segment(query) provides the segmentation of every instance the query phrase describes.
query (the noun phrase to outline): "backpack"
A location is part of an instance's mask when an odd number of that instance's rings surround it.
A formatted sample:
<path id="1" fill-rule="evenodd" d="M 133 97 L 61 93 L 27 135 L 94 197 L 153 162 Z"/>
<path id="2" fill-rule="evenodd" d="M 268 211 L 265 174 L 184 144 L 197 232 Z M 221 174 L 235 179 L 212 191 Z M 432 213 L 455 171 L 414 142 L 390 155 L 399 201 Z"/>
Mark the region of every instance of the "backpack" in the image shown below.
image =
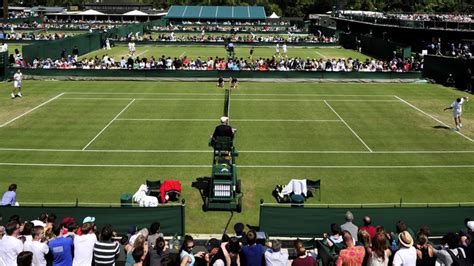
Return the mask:
<path id="1" fill-rule="evenodd" d="M 459 248 L 458 249 L 458 255 L 454 255 L 454 253 L 449 249 L 447 249 L 447 251 L 450 255 L 453 261 L 453 262 L 452 266 L 471 266 L 473 265 L 465 255 L 464 255 L 463 251 Z"/>

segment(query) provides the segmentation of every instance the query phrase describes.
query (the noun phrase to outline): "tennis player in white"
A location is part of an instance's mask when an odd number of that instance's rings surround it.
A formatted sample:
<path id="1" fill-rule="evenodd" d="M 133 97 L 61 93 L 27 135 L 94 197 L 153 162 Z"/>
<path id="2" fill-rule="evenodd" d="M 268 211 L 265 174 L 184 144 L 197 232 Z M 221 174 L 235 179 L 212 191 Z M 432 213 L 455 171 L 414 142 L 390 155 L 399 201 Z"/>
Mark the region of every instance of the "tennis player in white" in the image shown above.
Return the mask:
<path id="1" fill-rule="evenodd" d="M 15 73 L 13 77 L 14 83 L 14 88 L 13 88 L 11 96 L 13 100 L 16 96 L 21 97 L 22 97 L 21 90 L 22 86 L 22 82 L 23 76 L 19 68 L 16 73 Z"/>
<path id="2" fill-rule="evenodd" d="M 460 97 L 462 98 L 457 98 L 451 105 L 451 106 L 444 109 L 444 111 L 448 110 L 449 109 L 453 109 L 453 115 L 455 123 L 455 130 L 459 131 L 462 127 L 461 114 L 462 116 L 462 105 L 470 99 L 467 97 Z"/>

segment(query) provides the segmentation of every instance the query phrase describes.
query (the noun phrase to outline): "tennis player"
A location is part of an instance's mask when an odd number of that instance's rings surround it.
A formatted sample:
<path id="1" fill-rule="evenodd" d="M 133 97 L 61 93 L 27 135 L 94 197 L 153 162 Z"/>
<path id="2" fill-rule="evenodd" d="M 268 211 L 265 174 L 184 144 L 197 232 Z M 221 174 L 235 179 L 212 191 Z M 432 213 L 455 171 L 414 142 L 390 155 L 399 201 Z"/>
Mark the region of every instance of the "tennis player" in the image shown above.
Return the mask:
<path id="1" fill-rule="evenodd" d="M 22 82 L 23 76 L 19 68 L 16 73 L 15 73 L 13 77 L 14 83 L 13 85 L 14 87 L 12 91 L 11 98 L 13 99 L 18 96 L 18 97 L 22 97 L 21 90 L 22 86 Z"/>
<path id="2" fill-rule="evenodd" d="M 458 131 L 463 127 L 461 119 L 462 111 L 462 105 L 469 100 L 468 97 L 460 97 L 462 98 L 457 98 L 451 105 L 451 106 L 444 109 L 444 111 L 451 109 L 453 109 L 453 114 L 455 125 L 455 130 Z"/>

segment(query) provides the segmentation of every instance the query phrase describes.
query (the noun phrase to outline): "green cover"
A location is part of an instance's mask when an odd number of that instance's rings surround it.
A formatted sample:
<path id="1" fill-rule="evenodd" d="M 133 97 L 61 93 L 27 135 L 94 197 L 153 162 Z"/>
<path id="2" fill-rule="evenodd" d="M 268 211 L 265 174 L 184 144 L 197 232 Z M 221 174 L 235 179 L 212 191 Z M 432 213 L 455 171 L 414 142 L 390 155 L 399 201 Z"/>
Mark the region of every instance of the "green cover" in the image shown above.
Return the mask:
<path id="1" fill-rule="evenodd" d="M 367 215 L 371 217 L 374 226 L 382 225 L 388 232 L 395 231 L 395 223 L 401 219 L 411 228 L 415 231 L 425 225 L 429 227 L 433 235 L 441 235 L 448 232 L 456 232 L 464 227 L 464 218 L 471 216 L 474 212 L 474 207 L 432 207 L 428 208 L 416 207 L 388 208 L 297 208 L 260 205 L 260 230 L 272 236 L 313 237 L 321 237 L 323 233 L 330 233 L 330 224 L 335 223 L 343 224 L 346 211 L 350 210 L 355 216 L 354 224 L 361 226 L 363 217 Z"/>
<path id="2" fill-rule="evenodd" d="M 72 69 L 68 70 L 52 69 L 23 69 L 23 74 L 27 76 L 63 77 L 78 78 L 84 77 L 117 78 L 215 78 L 222 77 L 227 78 L 231 77 L 244 78 L 255 78 L 264 79 L 268 78 L 275 79 L 290 79 L 294 78 L 303 79 L 421 79 L 421 72 L 407 72 L 403 73 L 399 72 L 332 72 L 321 71 L 319 72 L 311 71 L 269 71 L 265 72 L 257 71 L 201 71 L 179 70 L 92 70 Z M 9 70 L 14 71 L 14 69 Z"/>
<path id="3" fill-rule="evenodd" d="M 0 53 L 0 81 L 4 80 L 7 78 L 8 60 L 8 52 L 2 52 L 4 53 Z"/>
<path id="4" fill-rule="evenodd" d="M 167 206 L 166 205 L 153 208 L 143 208 L 135 207 L 129 208 L 109 207 L 111 208 L 103 207 L 0 207 L 0 216 L 6 224 L 10 216 L 19 215 L 22 220 L 29 221 L 36 219 L 41 213 L 54 213 L 58 216 L 57 224 L 65 217 L 74 217 L 77 224 L 81 225 L 84 218 L 88 216 L 95 217 L 98 231 L 106 224 L 112 224 L 115 230 L 119 233 L 126 233 L 129 225 L 136 224 L 138 228 L 149 227 L 152 222 L 160 222 L 162 231 L 164 235 L 171 236 L 175 234 L 184 235 L 185 230 L 184 223 L 184 205 L 177 205 Z"/>

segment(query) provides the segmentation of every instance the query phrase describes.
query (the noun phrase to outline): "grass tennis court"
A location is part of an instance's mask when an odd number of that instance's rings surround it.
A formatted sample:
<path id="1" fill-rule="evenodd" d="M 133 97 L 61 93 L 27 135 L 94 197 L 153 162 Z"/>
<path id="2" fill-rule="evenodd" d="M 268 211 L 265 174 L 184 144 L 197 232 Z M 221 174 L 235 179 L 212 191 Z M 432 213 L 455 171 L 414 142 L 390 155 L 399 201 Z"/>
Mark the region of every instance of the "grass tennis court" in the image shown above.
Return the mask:
<path id="1" fill-rule="evenodd" d="M 215 58 L 217 56 L 223 58 L 227 58 L 227 53 L 223 46 L 208 46 L 204 47 L 192 46 L 166 46 L 144 45 L 137 45 L 136 56 L 149 58 L 152 56 L 159 58 L 163 55 L 173 58 L 186 56 L 195 60 L 199 55 L 203 60 L 211 57 Z M 355 59 L 364 60 L 370 57 L 352 50 L 340 48 L 316 48 L 294 47 L 288 47 L 288 57 L 315 58 L 338 58 L 347 58 L 351 57 Z M 117 60 L 123 57 L 128 58 L 128 47 L 125 45 L 119 45 L 109 50 L 100 50 L 92 52 L 82 56 L 81 58 L 92 58 L 96 56 L 102 57 L 105 54 L 113 57 Z M 253 57 L 256 58 L 270 58 L 275 55 L 275 46 L 271 44 L 271 47 L 255 47 Z M 235 49 L 236 57 L 247 59 L 249 56 L 250 46 L 241 47 L 238 44 Z M 280 53 L 282 53 L 281 45 L 280 47 Z"/>
<path id="2" fill-rule="evenodd" d="M 271 193 L 276 184 L 285 184 L 292 178 L 322 179 L 322 199 L 310 198 L 306 203 L 319 204 L 374 203 L 409 202 L 413 203 L 472 202 L 474 167 L 472 156 L 474 152 L 474 111 L 468 104 L 464 116 L 464 127 L 459 134 L 444 126 L 452 126 L 451 112 L 441 110 L 464 93 L 436 85 L 420 84 L 325 84 L 303 83 L 244 83 L 232 93 L 230 119 L 231 125 L 237 129 L 235 144 L 240 153 L 237 164 L 244 194 L 243 213 L 234 215 L 234 221 L 257 224 L 259 201 L 274 202 Z M 187 232 L 216 233 L 224 228 L 228 213 L 210 212 L 204 214 L 201 210 L 202 202 L 198 190 L 190 186 L 196 178 L 211 175 L 212 149 L 206 145 L 223 111 L 223 91 L 211 83 L 121 82 L 25 81 L 24 98 L 8 99 L 12 83 L 1 83 L 0 117 L 0 187 L 5 190 L 12 181 L 19 185 L 17 197 L 20 204 L 28 202 L 49 202 L 118 203 L 121 192 L 133 192 L 147 179 L 178 179 L 182 182 L 183 196 L 186 201 Z"/>

